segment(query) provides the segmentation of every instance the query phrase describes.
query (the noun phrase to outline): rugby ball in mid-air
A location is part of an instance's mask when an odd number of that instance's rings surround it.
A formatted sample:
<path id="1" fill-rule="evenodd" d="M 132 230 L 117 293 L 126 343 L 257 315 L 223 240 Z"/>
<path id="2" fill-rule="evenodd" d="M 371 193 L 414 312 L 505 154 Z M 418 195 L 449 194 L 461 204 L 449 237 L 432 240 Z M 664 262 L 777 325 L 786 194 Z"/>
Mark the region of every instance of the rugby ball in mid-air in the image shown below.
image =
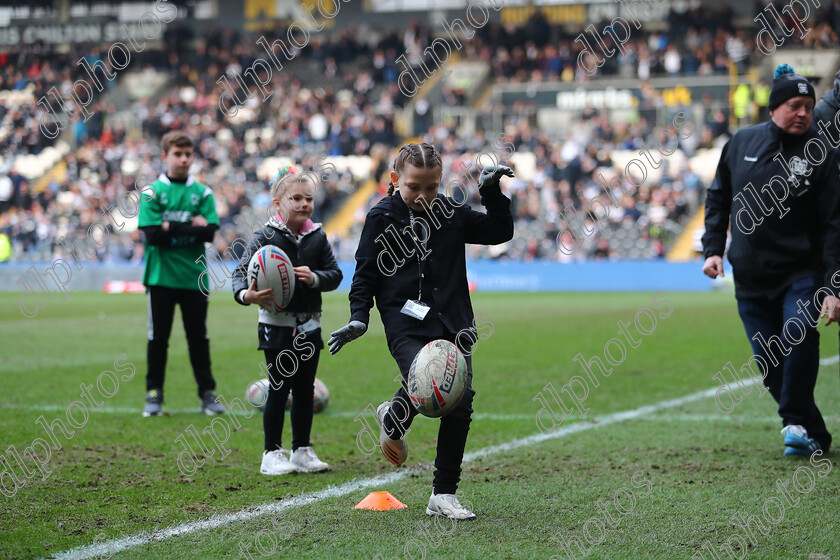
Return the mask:
<path id="1" fill-rule="evenodd" d="M 275 311 L 282 311 L 289 303 L 294 295 L 295 283 L 295 277 L 292 262 L 283 250 L 273 245 L 266 245 L 257 250 L 249 261 L 248 272 L 248 284 L 256 278 L 256 290 L 260 291 L 271 288 L 274 292 Z"/>
<path id="2" fill-rule="evenodd" d="M 413 406 L 422 414 L 429 417 L 441 417 L 452 411 L 459 403 L 465 390 L 467 378 L 467 367 L 465 357 L 452 342 L 440 339 L 432 341 L 423 347 L 415 357 L 410 368 L 407 381 L 407 390 Z"/>

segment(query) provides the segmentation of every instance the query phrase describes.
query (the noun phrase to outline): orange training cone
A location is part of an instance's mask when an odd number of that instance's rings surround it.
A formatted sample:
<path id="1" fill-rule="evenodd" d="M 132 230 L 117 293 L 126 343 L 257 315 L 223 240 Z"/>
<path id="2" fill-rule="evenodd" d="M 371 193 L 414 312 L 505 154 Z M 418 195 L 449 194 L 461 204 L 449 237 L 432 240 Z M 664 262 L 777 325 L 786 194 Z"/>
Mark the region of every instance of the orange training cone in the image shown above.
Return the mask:
<path id="1" fill-rule="evenodd" d="M 369 494 L 353 508 L 356 509 L 366 509 L 380 511 L 399 509 L 408 507 L 397 499 L 387 491 L 376 491 Z"/>

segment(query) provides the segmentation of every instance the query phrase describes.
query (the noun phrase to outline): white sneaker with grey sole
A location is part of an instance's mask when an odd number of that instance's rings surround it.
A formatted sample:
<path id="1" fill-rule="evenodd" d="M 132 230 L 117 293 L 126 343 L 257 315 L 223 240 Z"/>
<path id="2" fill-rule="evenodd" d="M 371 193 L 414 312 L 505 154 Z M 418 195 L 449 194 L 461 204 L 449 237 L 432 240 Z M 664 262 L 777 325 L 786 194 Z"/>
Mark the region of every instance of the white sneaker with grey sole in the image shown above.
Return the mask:
<path id="1" fill-rule="evenodd" d="M 289 452 L 283 449 L 279 449 L 271 451 L 264 451 L 262 458 L 262 463 L 260 469 L 261 473 L 267 475 L 279 475 L 288 474 L 292 472 L 296 472 L 298 468 L 290 462 L 287 456 Z"/>
<path id="2" fill-rule="evenodd" d="M 476 520 L 476 515 L 461 505 L 454 494 L 433 494 L 430 498 L 428 506 L 425 513 L 430 516 L 440 515 L 455 520 Z"/>
<path id="3" fill-rule="evenodd" d="M 319 472 L 329 470 L 329 465 L 319 459 L 311 447 L 301 447 L 291 453 L 290 463 L 301 472 Z"/>

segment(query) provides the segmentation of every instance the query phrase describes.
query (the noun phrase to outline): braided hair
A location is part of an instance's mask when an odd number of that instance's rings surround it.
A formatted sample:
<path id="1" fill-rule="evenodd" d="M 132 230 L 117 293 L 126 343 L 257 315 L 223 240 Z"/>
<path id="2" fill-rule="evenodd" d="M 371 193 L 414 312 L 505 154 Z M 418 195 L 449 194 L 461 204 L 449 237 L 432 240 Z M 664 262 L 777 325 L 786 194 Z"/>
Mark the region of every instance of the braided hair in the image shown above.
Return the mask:
<path id="1" fill-rule="evenodd" d="M 393 166 L 395 173 L 400 174 L 405 168 L 408 165 L 419 168 L 431 169 L 435 167 L 443 167 L 441 157 L 435 147 L 429 143 L 424 142 L 422 143 L 408 143 L 401 146 Z M 389 182 L 388 196 L 392 195 L 395 190 L 393 183 Z"/>

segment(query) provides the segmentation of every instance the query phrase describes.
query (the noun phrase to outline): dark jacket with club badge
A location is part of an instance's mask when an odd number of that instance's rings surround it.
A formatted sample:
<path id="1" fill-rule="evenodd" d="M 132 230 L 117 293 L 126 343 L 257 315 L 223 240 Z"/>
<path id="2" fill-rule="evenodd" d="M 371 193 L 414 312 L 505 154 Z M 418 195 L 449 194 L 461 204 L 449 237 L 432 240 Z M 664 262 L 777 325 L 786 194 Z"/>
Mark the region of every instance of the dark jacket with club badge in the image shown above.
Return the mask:
<path id="1" fill-rule="evenodd" d="M 834 148 L 840 147 L 840 122 L 837 121 L 837 115 L 840 110 L 840 70 L 835 75 L 833 88 L 823 95 L 820 102 L 814 108 L 812 128 L 815 128 L 828 137 L 826 140 Z"/>
<path id="2" fill-rule="evenodd" d="M 808 151 L 812 158 L 826 157 L 822 162 L 808 160 L 804 150 L 809 141 L 824 143 L 814 128 L 801 135 L 785 134 L 772 120 L 737 131 L 723 149 L 714 180 L 707 193 L 705 215 L 706 231 L 703 236 L 704 257 L 723 256 L 730 219 L 732 239 L 728 254 L 733 270 L 737 297 L 775 297 L 794 281 L 810 276 L 822 276 L 829 287 L 832 275 L 840 269 L 840 161 L 835 150 L 819 151 L 813 142 Z"/>

